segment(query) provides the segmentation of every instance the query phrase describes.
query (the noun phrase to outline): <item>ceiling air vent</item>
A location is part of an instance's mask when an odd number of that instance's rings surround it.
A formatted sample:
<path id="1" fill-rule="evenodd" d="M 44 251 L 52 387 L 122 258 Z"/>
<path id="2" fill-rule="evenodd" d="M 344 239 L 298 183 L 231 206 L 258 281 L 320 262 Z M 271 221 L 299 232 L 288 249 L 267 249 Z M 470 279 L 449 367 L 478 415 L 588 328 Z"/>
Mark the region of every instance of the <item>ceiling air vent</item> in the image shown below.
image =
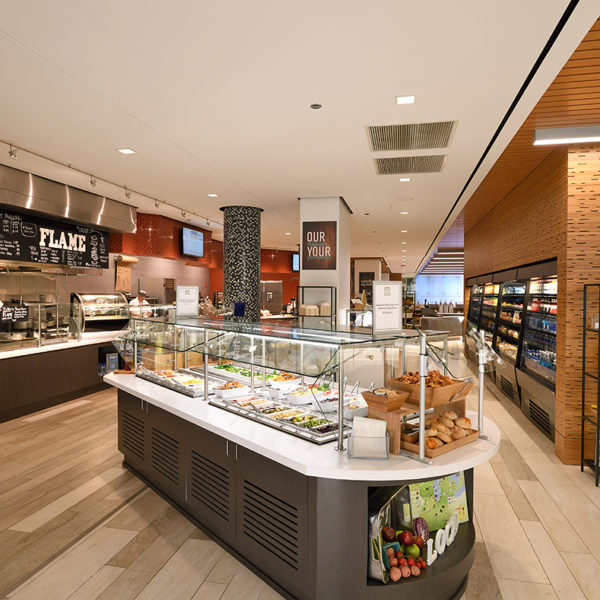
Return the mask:
<path id="1" fill-rule="evenodd" d="M 369 126 L 368 130 L 372 151 L 385 151 L 442 148 L 447 147 L 453 127 L 454 121 L 441 122 L 376 126 Z"/>
<path id="2" fill-rule="evenodd" d="M 432 173 L 441 171 L 445 160 L 445 155 L 431 155 L 429 156 L 414 156 L 402 157 L 380 158 L 374 159 L 378 175 L 404 174 L 415 173 Z"/>

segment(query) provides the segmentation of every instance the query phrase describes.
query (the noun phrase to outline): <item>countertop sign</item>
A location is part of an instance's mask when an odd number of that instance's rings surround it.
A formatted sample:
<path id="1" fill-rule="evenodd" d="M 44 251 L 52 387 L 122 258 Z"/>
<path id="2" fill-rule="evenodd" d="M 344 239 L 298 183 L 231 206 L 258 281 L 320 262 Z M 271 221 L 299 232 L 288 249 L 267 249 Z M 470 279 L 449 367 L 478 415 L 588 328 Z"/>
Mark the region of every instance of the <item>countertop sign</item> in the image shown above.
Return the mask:
<path id="1" fill-rule="evenodd" d="M 302 270 L 336 270 L 337 225 L 337 221 L 309 222 L 303 222 L 302 246 Z"/>
<path id="2" fill-rule="evenodd" d="M 32 215 L 27 215 L 10 211 L 0 208 L 0 259 L 39 263 L 67 265 L 74 267 L 108 268 L 109 264 L 108 247 L 108 232 L 86 226 L 56 221 Z"/>
<path id="3" fill-rule="evenodd" d="M 373 333 L 385 331 L 396 331 L 402 329 L 402 281 L 373 281 Z"/>
<path id="4" fill-rule="evenodd" d="M 5 306 L 0 307 L 0 322 L 13 322 L 29 321 L 29 307 L 24 305 L 14 306 Z"/>

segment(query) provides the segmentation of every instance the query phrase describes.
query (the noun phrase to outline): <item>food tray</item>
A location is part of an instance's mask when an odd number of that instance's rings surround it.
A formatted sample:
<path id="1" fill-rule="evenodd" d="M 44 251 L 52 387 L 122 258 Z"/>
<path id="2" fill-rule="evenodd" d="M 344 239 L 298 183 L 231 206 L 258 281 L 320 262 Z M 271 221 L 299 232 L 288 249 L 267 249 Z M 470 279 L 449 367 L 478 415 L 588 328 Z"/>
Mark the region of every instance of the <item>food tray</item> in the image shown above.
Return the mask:
<path id="1" fill-rule="evenodd" d="M 295 379 L 291 379 L 278 381 L 270 380 L 270 384 L 272 388 L 283 390 L 290 391 L 302 384 L 301 383 L 301 378 L 297 378 Z"/>
<path id="2" fill-rule="evenodd" d="M 435 458 L 439 456 L 478 440 L 479 438 L 479 431 L 474 431 L 473 433 L 452 442 L 444 444 L 443 446 L 433 449 L 425 448 L 425 455 L 429 458 Z M 419 448 L 418 439 L 414 444 L 403 440 L 401 442 L 401 448 L 418 455 L 419 453 Z"/>
<path id="3" fill-rule="evenodd" d="M 456 383 L 441 387 L 434 388 L 430 387 L 425 387 L 425 408 L 432 408 L 453 402 L 461 399 L 465 397 L 473 386 L 474 382 L 457 381 Z M 394 379 L 391 379 L 386 382 L 388 386 L 401 391 L 408 392 L 407 402 L 419 406 L 420 384 L 410 384 L 402 383 Z M 454 397 L 457 393 L 458 397 Z"/>
<path id="4" fill-rule="evenodd" d="M 251 394 L 251 389 L 247 386 L 243 386 L 239 387 L 222 390 L 217 388 L 215 391 L 215 395 L 220 398 L 225 399 L 231 399 L 237 397 L 245 396 Z"/>

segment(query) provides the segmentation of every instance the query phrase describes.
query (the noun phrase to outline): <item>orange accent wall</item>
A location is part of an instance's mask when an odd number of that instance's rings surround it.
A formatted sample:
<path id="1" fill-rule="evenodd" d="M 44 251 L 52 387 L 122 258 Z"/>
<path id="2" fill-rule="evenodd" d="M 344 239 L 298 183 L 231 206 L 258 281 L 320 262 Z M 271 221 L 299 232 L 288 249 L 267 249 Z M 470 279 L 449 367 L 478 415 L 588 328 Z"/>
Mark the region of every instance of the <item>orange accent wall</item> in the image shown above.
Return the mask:
<path id="1" fill-rule="evenodd" d="M 209 268 L 210 292 L 223 290 L 223 243 L 212 239 L 212 232 L 188 225 L 160 215 L 137 213 L 137 231 L 133 234 L 111 234 L 109 238 L 109 251 L 114 253 L 138 256 L 149 256 L 179 260 L 190 266 L 200 266 Z M 261 280 L 281 280 L 283 284 L 283 302 L 287 303 L 291 298 L 296 296 L 300 273 L 291 270 L 292 251 L 264 249 L 261 252 Z M 180 247 L 181 230 L 184 226 L 203 232 L 205 243 L 205 255 L 202 259 L 182 255 Z"/>

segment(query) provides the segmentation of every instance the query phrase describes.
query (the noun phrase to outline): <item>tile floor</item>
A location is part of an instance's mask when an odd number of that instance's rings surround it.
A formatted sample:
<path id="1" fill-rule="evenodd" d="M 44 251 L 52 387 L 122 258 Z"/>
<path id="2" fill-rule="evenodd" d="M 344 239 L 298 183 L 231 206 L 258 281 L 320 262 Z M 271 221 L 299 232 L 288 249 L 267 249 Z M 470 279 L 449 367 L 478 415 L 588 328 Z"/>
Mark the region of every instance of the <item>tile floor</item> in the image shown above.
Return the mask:
<path id="1" fill-rule="evenodd" d="M 116 444 L 116 393 L 110 389 L 0 426 L 0 599 L 29 600 L 155 600 L 274 600 L 281 597 L 121 466 Z M 463 600 L 600 599 L 600 493 L 589 472 L 581 473 L 578 467 L 563 465 L 554 455 L 553 446 L 507 399 L 499 399 L 486 389 L 485 411 L 500 427 L 503 437 L 500 451 L 490 462 L 475 469 L 476 559 Z M 463 363 L 455 346 L 454 363 Z M 474 407 L 476 395 L 472 391 L 468 402 Z"/>

